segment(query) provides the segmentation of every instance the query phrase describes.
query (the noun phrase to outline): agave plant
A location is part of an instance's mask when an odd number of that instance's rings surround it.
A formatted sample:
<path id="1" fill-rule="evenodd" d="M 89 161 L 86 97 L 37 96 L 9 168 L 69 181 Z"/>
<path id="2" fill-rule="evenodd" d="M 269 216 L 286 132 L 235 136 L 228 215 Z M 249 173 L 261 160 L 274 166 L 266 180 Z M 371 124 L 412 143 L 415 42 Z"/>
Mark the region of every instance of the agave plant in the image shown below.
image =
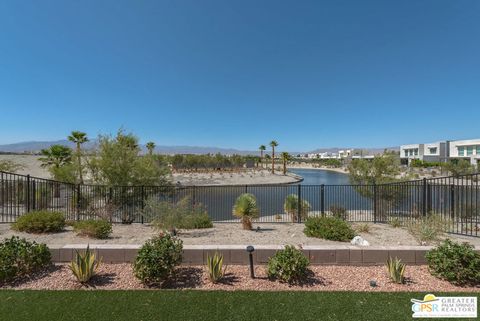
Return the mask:
<path id="1" fill-rule="evenodd" d="M 248 193 L 244 193 L 239 196 L 236 200 L 233 209 L 233 215 L 237 217 L 241 218 L 243 229 L 249 230 L 252 229 L 252 219 L 259 218 L 259 211 L 256 199 L 254 195 Z"/>
<path id="2" fill-rule="evenodd" d="M 216 283 L 225 276 L 226 267 L 227 266 L 223 267 L 223 259 L 224 259 L 223 255 L 220 254 L 216 252 L 213 256 L 209 256 L 209 254 L 207 254 L 207 264 L 208 274 L 209 278 L 212 283 Z"/>
<path id="3" fill-rule="evenodd" d="M 401 260 L 396 257 L 393 259 L 389 257 L 386 262 L 386 266 L 389 276 L 393 282 L 400 284 L 404 283 L 404 271 L 405 273 L 406 264 L 402 263 Z"/>
<path id="4" fill-rule="evenodd" d="M 88 245 L 86 251 L 83 253 L 76 251 L 76 259 L 70 263 L 70 268 L 72 272 L 80 283 L 84 284 L 88 282 L 95 274 L 101 262 L 101 258 L 98 260 L 96 260 L 96 256 L 94 252 L 90 251 L 89 247 Z"/>
<path id="5" fill-rule="evenodd" d="M 298 222 L 299 214 L 300 212 L 300 218 L 305 219 L 307 218 L 309 212 L 311 207 L 310 203 L 305 200 L 301 200 L 299 209 L 299 200 L 298 196 L 294 194 L 290 194 L 285 198 L 284 205 L 284 212 L 291 216 L 292 222 Z"/>

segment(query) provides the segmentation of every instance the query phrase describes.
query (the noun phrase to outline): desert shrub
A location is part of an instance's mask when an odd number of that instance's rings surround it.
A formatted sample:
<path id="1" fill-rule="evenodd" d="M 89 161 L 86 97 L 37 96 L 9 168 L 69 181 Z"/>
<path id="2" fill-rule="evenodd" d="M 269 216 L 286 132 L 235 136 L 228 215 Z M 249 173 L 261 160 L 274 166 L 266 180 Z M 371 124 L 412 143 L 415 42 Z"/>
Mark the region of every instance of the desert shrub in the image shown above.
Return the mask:
<path id="1" fill-rule="evenodd" d="M 91 219 L 91 220 L 80 221 L 73 223 L 74 231 L 79 235 L 100 239 L 107 239 L 112 232 L 112 224 L 108 221 L 100 219 L 101 220 L 95 220 Z"/>
<path id="2" fill-rule="evenodd" d="M 476 285 L 480 283 L 480 254 L 476 253 L 474 247 L 467 243 L 460 244 L 447 239 L 437 247 L 427 252 L 426 257 L 429 267 L 430 272 L 435 276 L 439 278 L 444 279 L 454 284 L 461 285 Z"/>
<path id="3" fill-rule="evenodd" d="M 269 259 L 267 269 L 267 274 L 270 279 L 277 279 L 284 282 L 292 283 L 307 277 L 309 261 L 301 251 L 292 246 L 287 245 L 285 249 L 277 251 L 274 256 Z"/>
<path id="4" fill-rule="evenodd" d="M 355 230 L 360 233 L 369 233 L 370 229 L 370 225 L 367 223 L 361 223 L 356 226 Z"/>
<path id="5" fill-rule="evenodd" d="M 259 218 L 259 210 L 257 205 L 257 201 L 254 195 L 248 193 L 244 193 L 237 198 L 233 207 L 233 215 L 237 217 L 241 218 L 243 229 L 249 230 L 252 229 L 252 219 Z"/>
<path id="6" fill-rule="evenodd" d="M 348 216 L 347 210 L 343 207 L 342 206 L 332 205 L 329 209 L 332 214 L 332 216 L 343 220 L 346 220 Z"/>
<path id="7" fill-rule="evenodd" d="M 439 215 L 434 213 L 431 213 L 425 217 L 418 218 L 407 223 L 407 228 L 410 233 L 420 242 L 425 242 L 427 243 L 437 241 L 440 236 L 447 231 L 449 223 L 448 221 L 444 219 Z"/>
<path id="8" fill-rule="evenodd" d="M 65 226 L 65 218 L 62 212 L 37 211 L 33 211 L 23 215 L 18 218 L 16 222 L 11 225 L 14 230 L 30 233 L 52 233 L 59 232 L 63 230 Z"/>
<path id="9" fill-rule="evenodd" d="M 190 197 L 185 197 L 176 203 L 165 201 L 159 202 L 155 200 L 148 200 L 142 213 L 152 225 L 155 229 L 160 230 L 174 231 L 177 229 L 194 229 L 209 228 L 214 227 L 205 207 L 201 203 L 193 204 Z"/>
<path id="10" fill-rule="evenodd" d="M 401 227 L 402 225 L 402 224 L 401 220 L 397 217 L 392 217 L 388 222 L 388 224 L 395 228 Z"/>
<path id="11" fill-rule="evenodd" d="M 406 265 L 407 264 L 402 263 L 401 260 L 396 257 L 393 259 L 389 257 L 386 262 L 386 268 L 390 279 L 394 282 L 400 284 L 404 283 L 405 278 L 404 276 Z"/>
<path id="12" fill-rule="evenodd" d="M 79 282 L 83 284 L 87 283 L 96 273 L 96 271 L 101 263 L 101 259 L 96 259 L 95 253 L 90 250 L 88 245 L 86 251 L 83 253 L 77 250 L 75 259 L 70 264 L 70 269 Z"/>
<path id="13" fill-rule="evenodd" d="M 297 195 L 295 194 L 290 194 L 285 198 L 284 205 L 284 212 L 291 216 L 292 222 L 297 222 L 299 217 L 299 199 Z M 300 218 L 302 219 L 306 219 L 310 210 L 311 206 L 309 202 L 303 199 L 300 202 Z"/>
<path id="14" fill-rule="evenodd" d="M 35 242 L 28 242 L 27 240 L 14 237 L 7 239 L 0 243 L 0 282 L 8 281 L 20 276 L 25 275 L 47 266 L 50 264 L 51 254 L 48 248 L 45 244 L 38 244 Z"/>
<path id="15" fill-rule="evenodd" d="M 207 252 L 207 265 L 206 263 L 208 274 L 209 279 L 212 283 L 216 283 L 218 282 L 222 279 L 225 274 L 226 269 L 227 268 L 223 266 L 224 255 L 217 253 L 219 252 L 214 252 L 216 253 L 212 256 L 210 256 Z"/>
<path id="16" fill-rule="evenodd" d="M 304 232 L 307 236 L 320 238 L 337 241 L 350 241 L 355 235 L 354 231 L 347 222 L 338 218 L 334 217 L 311 217 L 306 220 Z"/>
<path id="17" fill-rule="evenodd" d="M 175 267 L 181 263 L 183 246 L 181 240 L 169 234 L 162 234 L 149 240 L 148 240 L 139 251 L 133 266 L 135 276 L 147 285 L 160 284 L 168 278 L 173 272 Z"/>

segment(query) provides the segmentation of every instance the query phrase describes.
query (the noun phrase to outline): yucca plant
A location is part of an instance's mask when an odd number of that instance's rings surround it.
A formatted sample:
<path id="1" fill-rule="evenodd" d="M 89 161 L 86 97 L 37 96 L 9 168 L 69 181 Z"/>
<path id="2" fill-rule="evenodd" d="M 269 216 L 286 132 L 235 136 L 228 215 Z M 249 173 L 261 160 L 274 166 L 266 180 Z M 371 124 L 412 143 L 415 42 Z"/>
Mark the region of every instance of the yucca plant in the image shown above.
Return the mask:
<path id="1" fill-rule="evenodd" d="M 295 194 L 290 194 L 285 198 L 284 205 L 284 211 L 289 215 L 290 215 L 292 222 L 298 222 L 299 215 L 302 220 L 306 219 L 311 208 L 311 206 L 309 202 L 303 199 L 300 202 L 300 209 L 299 206 L 299 199 L 297 195 Z M 300 211 L 300 216 L 299 213 L 299 209 Z"/>
<path id="2" fill-rule="evenodd" d="M 83 253 L 76 251 L 76 259 L 70 263 L 70 268 L 72 272 L 80 283 L 84 284 L 88 282 L 95 274 L 101 262 L 101 258 L 98 260 L 96 260 L 96 256 L 94 252 L 90 250 L 88 245 L 86 251 Z"/>
<path id="3" fill-rule="evenodd" d="M 208 274 L 209 278 L 212 283 L 216 283 L 225 276 L 226 267 L 227 266 L 223 267 L 223 259 L 224 259 L 223 255 L 220 254 L 216 252 L 215 253 L 212 257 L 208 253 L 207 256 L 207 266 Z"/>
<path id="4" fill-rule="evenodd" d="M 390 279 L 394 282 L 399 284 L 403 284 L 404 282 L 404 276 L 406 265 L 407 264 L 402 263 L 401 260 L 396 257 L 393 259 L 389 257 L 386 262 L 386 266 Z"/>
<path id="5" fill-rule="evenodd" d="M 239 196 L 236 200 L 233 209 L 233 215 L 237 217 L 241 218 L 243 229 L 250 230 L 252 229 L 252 219 L 259 218 L 259 210 L 257 205 L 257 201 L 254 195 L 248 193 L 244 193 Z"/>

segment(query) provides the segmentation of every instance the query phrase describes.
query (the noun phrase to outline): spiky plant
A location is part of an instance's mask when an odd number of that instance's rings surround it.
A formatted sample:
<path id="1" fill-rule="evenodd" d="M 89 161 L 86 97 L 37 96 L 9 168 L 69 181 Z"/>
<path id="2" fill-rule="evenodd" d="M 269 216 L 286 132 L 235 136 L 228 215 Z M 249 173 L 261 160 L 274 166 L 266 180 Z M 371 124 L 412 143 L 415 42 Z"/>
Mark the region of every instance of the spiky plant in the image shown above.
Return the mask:
<path id="1" fill-rule="evenodd" d="M 227 266 L 223 267 L 223 259 L 224 259 L 223 255 L 222 255 L 217 252 L 216 251 L 212 257 L 208 253 L 207 256 L 207 266 L 208 274 L 209 278 L 212 283 L 216 283 L 223 278 L 224 274 L 225 276 L 226 267 Z"/>
<path id="2" fill-rule="evenodd" d="M 254 195 L 249 193 L 244 193 L 237 198 L 233 207 L 233 215 L 237 217 L 241 218 L 243 229 L 248 230 L 252 229 L 252 219 L 259 218 L 259 210 L 257 205 L 257 201 Z"/>
<path id="3" fill-rule="evenodd" d="M 290 215 L 292 222 L 298 222 L 299 214 L 300 212 L 300 218 L 305 220 L 308 216 L 308 212 L 310 211 L 311 206 L 309 202 L 305 200 L 302 199 L 300 203 L 300 209 L 299 206 L 299 200 L 297 195 L 295 194 L 290 194 L 285 198 L 284 205 L 284 210 L 286 214 Z"/>
<path id="4" fill-rule="evenodd" d="M 396 257 L 393 259 L 389 257 L 386 262 L 386 266 L 388 274 L 391 280 L 396 283 L 400 284 L 404 283 L 404 276 L 406 265 L 407 264 L 402 263 L 401 260 Z"/>
<path id="5" fill-rule="evenodd" d="M 85 284 L 95 275 L 96 271 L 101 263 L 101 258 L 98 260 L 96 260 L 96 256 L 94 252 L 90 251 L 89 247 L 88 245 L 86 251 L 83 253 L 76 251 L 76 256 L 75 260 L 71 262 L 70 267 L 71 270 L 74 275 L 81 284 Z"/>

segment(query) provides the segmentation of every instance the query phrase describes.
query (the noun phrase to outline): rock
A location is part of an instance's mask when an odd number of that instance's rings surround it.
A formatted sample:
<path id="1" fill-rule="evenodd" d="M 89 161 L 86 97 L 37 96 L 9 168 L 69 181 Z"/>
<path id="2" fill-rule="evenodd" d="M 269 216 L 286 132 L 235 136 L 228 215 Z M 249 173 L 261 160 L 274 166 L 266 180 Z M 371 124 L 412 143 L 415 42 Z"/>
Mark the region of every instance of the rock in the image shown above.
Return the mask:
<path id="1" fill-rule="evenodd" d="M 351 240 L 351 244 L 353 245 L 364 246 L 368 246 L 370 245 L 369 242 L 360 236 L 356 236 Z"/>

